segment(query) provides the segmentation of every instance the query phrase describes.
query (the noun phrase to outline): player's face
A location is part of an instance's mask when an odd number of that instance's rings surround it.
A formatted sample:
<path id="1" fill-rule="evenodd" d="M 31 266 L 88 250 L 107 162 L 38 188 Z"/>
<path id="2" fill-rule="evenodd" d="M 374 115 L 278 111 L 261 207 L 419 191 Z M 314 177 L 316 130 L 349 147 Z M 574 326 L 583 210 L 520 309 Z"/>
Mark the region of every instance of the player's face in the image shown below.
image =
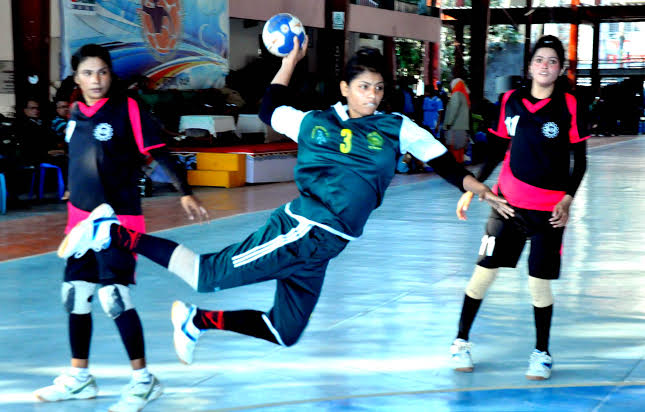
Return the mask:
<path id="1" fill-rule="evenodd" d="M 371 115 L 375 112 L 384 96 L 384 81 L 381 74 L 369 71 L 365 71 L 351 80 L 349 84 L 344 81 L 341 82 L 341 93 L 347 100 L 349 114 L 350 118 L 358 118 Z"/>
<path id="2" fill-rule="evenodd" d="M 92 105 L 106 96 L 111 84 L 111 73 L 107 64 L 101 59 L 97 57 L 89 57 L 79 64 L 74 78 L 76 83 L 80 88 L 86 103 Z"/>
<path id="3" fill-rule="evenodd" d="M 542 87 L 550 87 L 554 84 L 561 72 L 562 66 L 554 49 L 550 48 L 539 48 L 535 53 L 531 61 L 529 69 L 533 82 Z"/>

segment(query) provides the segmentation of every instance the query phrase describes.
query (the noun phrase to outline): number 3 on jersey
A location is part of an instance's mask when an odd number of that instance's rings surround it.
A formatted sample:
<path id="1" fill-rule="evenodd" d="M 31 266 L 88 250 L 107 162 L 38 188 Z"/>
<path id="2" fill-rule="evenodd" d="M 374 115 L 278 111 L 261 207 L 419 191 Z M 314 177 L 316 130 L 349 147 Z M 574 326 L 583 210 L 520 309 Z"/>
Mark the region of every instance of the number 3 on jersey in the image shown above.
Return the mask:
<path id="1" fill-rule="evenodd" d="M 341 132 L 341 137 L 343 137 L 343 142 L 340 144 L 339 148 L 341 153 L 348 153 L 351 151 L 352 147 L 352 131 L 349 129 L 342 129 Z"/>

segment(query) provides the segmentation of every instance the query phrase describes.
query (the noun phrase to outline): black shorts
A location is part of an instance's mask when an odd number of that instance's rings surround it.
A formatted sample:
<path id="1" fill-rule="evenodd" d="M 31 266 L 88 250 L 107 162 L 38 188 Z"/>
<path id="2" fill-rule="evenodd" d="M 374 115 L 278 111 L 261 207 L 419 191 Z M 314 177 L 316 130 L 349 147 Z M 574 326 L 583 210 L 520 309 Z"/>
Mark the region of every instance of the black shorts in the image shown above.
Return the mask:
<path id="1" fill-rule="evenodd" d="M 485 234 L 482 238 L 477 265 L 487 268 L 510 267 L 516 266 L 528 238 L 531 242 L 528 262 L 530 276 L 543 279 L 556 279 L 560 276 L 561 252 L 564 228 L 555 228 L 549 223 L 552 213 L 548 211 L 538 211 L 515 208 L 515 216 L 509 219 L 503 218 L 500 214 L 493 210 L 487 222 Z"/>
<path id="2" fill-rule="evenodd" d="M 134 284 L 134 278 L 136 262 L 135 256 L 131 251 L 113 247 L 97 252 L 90 250 L 79 259 L 72 257 L 68 258 L 65 270 L 64 281 L 83 281 L 105 285 L 114 284 L 121 284 L 125 285 Z"/>

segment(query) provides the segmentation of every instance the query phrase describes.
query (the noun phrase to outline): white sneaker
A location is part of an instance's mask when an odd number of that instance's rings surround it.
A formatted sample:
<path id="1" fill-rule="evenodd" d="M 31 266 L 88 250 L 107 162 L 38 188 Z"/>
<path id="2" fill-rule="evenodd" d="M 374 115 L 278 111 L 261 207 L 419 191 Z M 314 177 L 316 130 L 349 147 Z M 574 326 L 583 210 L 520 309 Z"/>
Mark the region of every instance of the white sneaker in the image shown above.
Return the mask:
<path id="1" fill-rule="evenodd" d="M 86 219 L 78 223 L 65 237 L 59 247 L 57 253 L 59 257 L 66 259 L 74 255 L 75 258 L 80 258 L 90 249 L 97 251 L 105 249 L 110 245 L 110 225 L 119 223 L 114 211 L 110 205 L 105 203 L 96 207 Z"/>
<path id="2" fill-rule="evenodd" d="M 194 305 L 189 305 L 180 301 L 175 301 L 172 306 L 171 313 L 171 319 L 174 329 L 173 339 L 176 353 L 180 361 L 185 364 L 191 364 L 193 361 L 193 355 L 198 339 L 204 332 L 198 329 L 194 325 L 193 320 L 196 314 L 197 307 Z"/>
<path id="3" fill-rule="evenodd" d="M 151 374 L 151 380 L 148 382 L 138 382 L 132 381 L 124 387 L 120 400 L 116 403 L 110 406 L 108 410 L 110 412 L 139 412 L 150 402 L 160 397 L 163 392 L 163 387 L 155 376 Z"/>
<path id="4" fill-rule="evenodd" d="M 450 349 L 451 355 L 451 365 L 455 371 L 464 372 L 473 372 L 474 366 L 470 352 L 472 345 L 471 343 L 462 339 L 455 339 Z"/>
<path id="5" fill-rule="evenodd" d="M 531 353 L 529 360 L 529 366 L 526 373 L 526 378 L 530 380 L 545 380 L 550 378 L 552 369 L 553 362 L 552 357 L 545 352 L 540 351 L 536 349 Z"/>
<path id="6" fill-rule="evenodd" d="M 42 402 L 53 402 L 74 399 L 88 399 L 95 398 L 98 392 L 98 388 L 94 378 L 91 374 L 88 379 L 84 381 L 78 380 L 75 376 L 65 373 L 54 379 L 54 384 L 37 390 L 34 393 L 35 397 Z"/>

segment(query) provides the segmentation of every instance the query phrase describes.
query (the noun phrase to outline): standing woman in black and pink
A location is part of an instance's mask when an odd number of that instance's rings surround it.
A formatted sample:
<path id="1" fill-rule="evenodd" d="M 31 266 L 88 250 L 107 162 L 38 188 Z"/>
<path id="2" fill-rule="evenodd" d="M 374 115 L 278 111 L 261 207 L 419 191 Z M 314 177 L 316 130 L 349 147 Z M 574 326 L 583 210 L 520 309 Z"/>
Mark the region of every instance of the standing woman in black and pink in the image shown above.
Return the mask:
<path id="1" fill-rule="evenodd" d="M 528 284 L 533 306 L 536 332 L 536 346 L 530 356 L 526 378 L 533 380 L 542 380 L 550 378 L 553 362 L 548 346 L 553 308 L 551 280 L 559 278 L 563 232 L 569 217 L 569 209 L 586 169 L 586 140 L 589 136 L 584 129 L 576 98 L 562 87 L 564 49 L 559 39 L 553 36 L 544 36 L 538 40 L 532 52 L 529 70 L 531 81 L 529 87 L 506 92 L 501 99 L 499 122 L 495 130 L 489 129 L 489 139 L 497 155 L 487 161 L 477 176 L 477 180 L 484 181 L 502 161 L 502 165 L 496 189 L 498 194 L 504 197 L 515 210 L 515 215 L 507 220 L 493 210 L 488 220 L 481 243 L 477 265 L 466 288 L 457 337 L 451 347 L 451 364 L 456 371 L 471 372 L 474 368 L 470 351 L 469 332 L 485 293 L 496 277 L 499 267 L 515 267 L 523 250 L 526 240 L 530 238 L 529 271 Z M 460 200 L 456 211 L 462 221 L 474 194 L 466 192 Z M 570 172 L 570 153 L 574 158 L 573 168 Z"/>
<path id="2" fill-rule="evenodd" d="M 145 231 L 138 183 L 145 156 L 150 155 L 160 163 L 182 195 L 180 203 L 190 218 L 207 218 L 206 211 L 193 195 L 182 173 L 177 173 L 175 165 L 160 138 L 160 125 L 141 109 L 136 101 L 114 90 L 111 58 L 108 49 L 91 43 L 82 47 L 72 58 L 75 82 L 81 90 L 82 99 L 74 105 L 66 131 L 66 140 L 69 144 L 69 186 L 68 221 L 66 233 L 99 205 L 105 203 L 111 205 L 123 225 L 132 229 Z M 147 371 L 142 326 L 131 296 L 129 285 L 134 284 L 135 257 L 132 253 L 106 245 L 107 249 L 92 251 L 82 256 L 68 256 L 62 287 L 62 301 L 69 314 L 69 335 L 71 350 L 71 368 L 54 380 L 54 384 L 35 391 L 35 396 L 42 401 L 55 401 L 94 398 L 98 391 L 95 380 L 89 372 L 89 353 L 92 330 L 91 303 L 95 294 L 105 313 L 114 320 L 129 358 L 132 369 L 132 380 L 124 389 L 120 400 L 108 409 L 113 412 L 140 410 L 150 401 L 161 395 L 162 387 L 158 380 Z"/>

